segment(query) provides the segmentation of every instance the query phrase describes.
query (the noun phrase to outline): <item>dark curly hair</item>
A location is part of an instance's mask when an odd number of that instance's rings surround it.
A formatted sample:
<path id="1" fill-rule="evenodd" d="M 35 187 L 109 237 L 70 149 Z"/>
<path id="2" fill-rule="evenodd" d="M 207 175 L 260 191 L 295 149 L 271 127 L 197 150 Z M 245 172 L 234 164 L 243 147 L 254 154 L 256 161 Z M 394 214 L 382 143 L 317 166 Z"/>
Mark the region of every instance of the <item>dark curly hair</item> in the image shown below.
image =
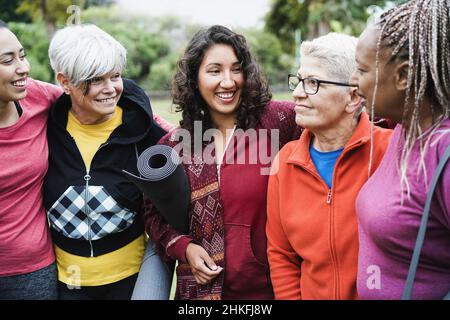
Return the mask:
<path id="1" fill-rule="evenodd" d="M 216 25 L 207 29 L 201 30 L 195 34 L 188 44 L 183 56 L 177 63 L 177 70 L 172 82 L 172 90 L 173 102 L 176 106 L 176 112 L 182 112 L 182 119 L 180 122 L 180 126 L 192 133 L 194 129 L 194 121 L 202 121 L 202 126 L 203 132 L 213 127 L 212 120 L 209 113 L 207 105 L 201 95 L 197 86 L 198 72 L 206 51 L 213 46 L 217 44 L 223 44 L 230 45 L 233 49 L 243 70 L 245 83 L 243 88 L 237 113 L 237 127 L 245 130 L 256 126 L 259 121 L 262 112 L 272 97 L 267 81 L 254 57 L 251 52 L 244 36 L 236 33 L 223 26 Z"/>

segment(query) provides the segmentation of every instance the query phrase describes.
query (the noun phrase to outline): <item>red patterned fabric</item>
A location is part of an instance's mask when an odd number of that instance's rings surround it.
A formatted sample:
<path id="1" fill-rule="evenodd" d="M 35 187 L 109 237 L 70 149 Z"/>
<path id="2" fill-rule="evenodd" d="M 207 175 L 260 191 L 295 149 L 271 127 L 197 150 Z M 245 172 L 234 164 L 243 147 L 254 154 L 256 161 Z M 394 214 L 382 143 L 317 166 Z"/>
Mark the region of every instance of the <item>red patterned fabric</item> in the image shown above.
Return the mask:
<path id="1" fill-rule="evenodd" d="M 196 164 L 192 157 L 191 164 L 185 164 L 184 167 L 189 179 L 191 190 L 191 203 L 189 215 L 190 219 L 190 235 L 181 235 L 162 220 L 157 211 L 150 203 L 146 201 L 146 228 L 149 235 L 156 245 L 158 252 L 167 259 L 171 258 L 169 251 L 178 251 L 182 253 L 177 255 L 179 262 L 177 270 L 177 288 L 176 299 L 223 299 L 224 271 L 210 283 L 206 285 L 197 284 L 184 255 L 188 242 L 193 241 L 204 248 L 218 266 L 225 267 L 225 259 L 233 259 L 233 256 L 225 257 L 225 233 L 224 218 L 226 214 L 220 192 L 216 164 L 208 164 L 202 161 Z M 256 130 L 267 129 L 270 136 L 270 129 L 279 129 L 279 148 L 289 141 L 298 139 L 302 130 L 295 123 L 294 104 L 287 102 L 278 102 L 272 101 L 265 109 Z M 164 137 L 159 143 L 173 147 L 179 143 L 174 139 L 175 130 Z M 258 219 L 262 221 L 261 225 L 265 226 L 265 209 L 256 214 L 261 215 Z M 265 299 L 273 297 L 269 278 L 268 294 L 264 295 Z M 263 252 L 265 249 L 265 233 L 261 232 L 264 241 L 258 241 L 264 244 Z M 203 148 L 209 147 L 205 142 Z"/>

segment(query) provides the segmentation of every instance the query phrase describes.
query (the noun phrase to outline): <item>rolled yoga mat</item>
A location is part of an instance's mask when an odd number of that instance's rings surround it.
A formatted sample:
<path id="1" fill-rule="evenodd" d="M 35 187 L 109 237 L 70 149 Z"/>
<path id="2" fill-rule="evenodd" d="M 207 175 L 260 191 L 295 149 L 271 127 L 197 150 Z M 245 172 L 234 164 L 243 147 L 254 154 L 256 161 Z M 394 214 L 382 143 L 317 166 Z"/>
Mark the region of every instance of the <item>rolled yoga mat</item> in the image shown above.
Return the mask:
<path id="1" fill-rule="evenodd" d="M 163 218 L 173 227 L 183 234 L 187 234 L 189 230 L 188 213 L 191 195 L 188 179 L 185 172 L 180 158 L 175 150 L 169 146 L 161 145 L 155 145 L 148 148 L 138 157 L 137 168 L 141 177 L 135 175 L 124 170 L 122 171 L 151 201 L 158 210 Z"/>

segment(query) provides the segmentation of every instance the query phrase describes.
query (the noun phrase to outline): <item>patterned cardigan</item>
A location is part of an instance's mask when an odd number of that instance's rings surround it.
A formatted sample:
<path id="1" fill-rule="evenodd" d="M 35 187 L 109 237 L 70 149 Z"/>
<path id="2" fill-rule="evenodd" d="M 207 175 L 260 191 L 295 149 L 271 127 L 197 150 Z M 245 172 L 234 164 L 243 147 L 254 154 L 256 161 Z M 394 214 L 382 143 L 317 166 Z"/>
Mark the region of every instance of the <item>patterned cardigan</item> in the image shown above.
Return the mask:
<path id="1" fill-rule="evenodd" d="M 191 189 L 191 203 L 189 211 L 190 230 L 188 235 L 182 235 L 172 228 L 164 221 L 150 202 L 146 201 L 145 210 L 146 230 L 156 247 L 157 252 L 167 261 L 172 258 L 168 253 L 168 248 L 183 241 L 185 246 L 192 241 L 202 246 L 218 266 L 224 267 L 224 215 L 222 202 L 219 191 L 219 185 L 216 165 L 203 162 L 195 164 L 192 159 L 191 164 L 184 164 L 184 168 L 188 177 Z M 270 135 L 271 129 L 279 129 L 279 145 L 280 149 L 288 142 L 299 138 L 302 129 L 295 124 L 294 104 L 289 102 L 271 101 L 266 107 L 261 116 L 260 122 L 255 129 L 266 129 Z M 176 299 L 221 299 L 224 276 L 223 272 L 207 285 L 202 285 L 197 283 L 191 271 L 190 265 L 185 261 L 178 261 L 177 276 L 177 286 Z M 176 129 L 161 139 L 159 143 L 175 147 L 179 142 L 175 140 Z M 202 147 L 206 148 L 208 144 L 204 143 Z"/>

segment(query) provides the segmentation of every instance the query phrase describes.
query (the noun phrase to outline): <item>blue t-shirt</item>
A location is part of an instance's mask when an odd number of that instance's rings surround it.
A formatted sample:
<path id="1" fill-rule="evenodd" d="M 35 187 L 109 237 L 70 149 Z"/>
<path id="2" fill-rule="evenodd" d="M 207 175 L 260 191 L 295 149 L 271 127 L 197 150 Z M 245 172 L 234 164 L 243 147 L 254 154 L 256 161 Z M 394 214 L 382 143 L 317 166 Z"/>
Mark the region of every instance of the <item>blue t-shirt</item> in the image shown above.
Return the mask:
<path id="1" fill-rule="evenodd" d="M 335 165 L 338 158 L 342 152 L 344 148 L 329 152 L 323 152 L 319 151 L 314 148 L 311 142 L 310 151 L 311 158 L 319 174 L 326 183 L 331 190 L 332 182 L 332 178 Z"/>

